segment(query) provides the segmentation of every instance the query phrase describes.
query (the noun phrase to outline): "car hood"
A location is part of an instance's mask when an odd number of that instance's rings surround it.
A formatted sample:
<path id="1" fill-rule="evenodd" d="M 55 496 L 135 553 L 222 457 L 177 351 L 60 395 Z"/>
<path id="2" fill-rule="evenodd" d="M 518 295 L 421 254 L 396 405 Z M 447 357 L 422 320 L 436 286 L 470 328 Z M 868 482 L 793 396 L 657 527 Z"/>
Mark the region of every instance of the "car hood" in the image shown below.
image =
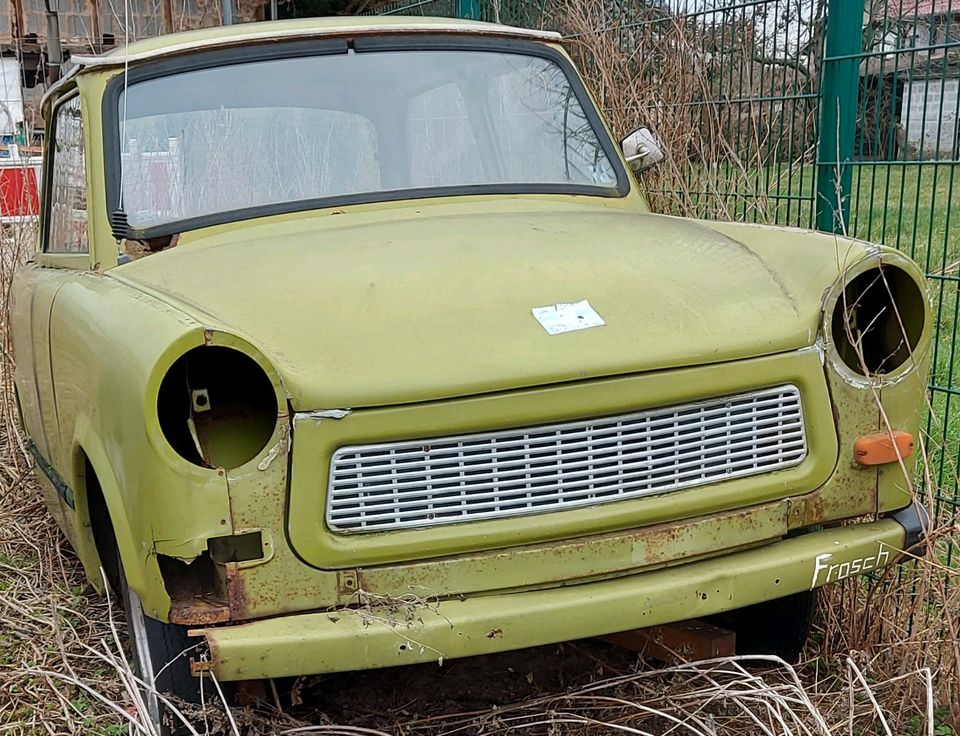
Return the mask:
<path id="1" fill-rule="evenodd" d="M 295 409 L 352 408 L 426 401 L 584 379 L 728 361 L 798 349 L 816 341 L 823 295 L 858 248 L 826 236 L 779 228 L 704 223 L 593 204 L 523 199 L 399 208 L 373 208 L 273 218 L 187 234 L 176 247 L 107 271 L 108 275 L 161 298 L 211 327 L 233 331 L 258 347 L 277 367 Z M 533 316 L 532 308 L 586 300 L 605 322 L 604 326 L 552 335 Z"/>

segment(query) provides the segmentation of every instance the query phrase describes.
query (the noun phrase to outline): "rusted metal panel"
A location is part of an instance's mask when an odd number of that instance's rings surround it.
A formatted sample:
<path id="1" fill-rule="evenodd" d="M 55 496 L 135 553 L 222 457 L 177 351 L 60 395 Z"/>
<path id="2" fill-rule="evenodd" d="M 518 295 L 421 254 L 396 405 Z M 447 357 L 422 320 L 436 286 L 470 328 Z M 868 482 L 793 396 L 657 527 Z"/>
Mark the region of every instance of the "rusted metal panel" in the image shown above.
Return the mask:
<path id="1" fill-rule="evenodd" d="M 172 600 L 169 615 L 170 622 L 183 625 L 200 626 L 223 623 L 230 621 L 230 610 L 228 606 L 218 601 L 201 598 L 195 598 L 186 600 Z"/>
<path id="2" fill-rule="evenodd" d="M 431 601 L 398 602 L 390 597 L 351 608 L 270 618 L 253 622 L 192 630 L 192 635 L 204 638 L 210 649 L 210 662 L 197 667 L 213 670 L 221 681 L 362 669 L 449 659 L 613 633 L 645 625 L 656 626 L 691 617 L 699 618 L 821 586 L 854 575 L 870 559 L 871 568 L 894 561 L 892 551 L 903 547 L 904 529 L 895 520 L 885 520 L 871 523 L 847 525 L 786 539 L 769 546 L 634 576 L 547 589 Z"/>
<path id="3" fill-rule="evenodd" d="M 237 567 L 237 563 L 228 563 L 226 566 L 226 585 L 230 611 L 238 611 L 238 617 L 243 619 L 243 615 L 248 609 L 248 599 L 246 590 L 238 575 Z"/>
<path id="4" fill-rule="evenodd" d="M 689 620 L 674 623 L 617 633 L 602 637 L 604 641 L 633 650 L 644 656 L 648 656 L 666 663 L 675 664 L 724 656 L 733 656 L 736 652 L 736 632 L 698 620 Z"/>
<path id="5" fill-rule="evenodd" d="M 230 620 L 230 610 L 223 594 L 223 584 L 218 578 L 218 570 L 209 557 L 204 555 L 189 563 L 160 554 L 158 560 L 166 591 L 170 599 L 169 621 L 184 625 L 206 625 L 226 622 Z"/>
<path id="6" fill-rule="evenodd" d="M 359 590 L 380 595 L 403 595 L 411 590 L 429 590 L 440 596 L 488 590 L 500 590 L 535 585 L 544 585 L 616 575 L 712 555 L 779 538 L 787 532 L 788 502 L 783 501 L 706 517 L 659 525 L 618 533 L 602 534 L 545 544 L 408 564 L 359 569 Z"/>

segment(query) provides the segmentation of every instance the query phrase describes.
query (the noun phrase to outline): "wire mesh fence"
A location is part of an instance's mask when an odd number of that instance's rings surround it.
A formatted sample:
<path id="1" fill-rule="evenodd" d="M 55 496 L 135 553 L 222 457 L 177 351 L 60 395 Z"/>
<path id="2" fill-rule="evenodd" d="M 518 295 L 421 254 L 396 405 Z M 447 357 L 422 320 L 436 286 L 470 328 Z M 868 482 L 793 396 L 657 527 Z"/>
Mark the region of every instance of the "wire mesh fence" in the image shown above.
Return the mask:
<path id="1" fill-rule="evenodd" d="M 960 150 L 957 121 L 960 110 L 960 0 L 866 0 L 860 43 L 846 54 L 827 56 L 827 63 L 853 62 L 857 67 L 858 93 L 854 99 L 856 126 L 842 143 L 850 158 L 850 229 L 857 237 L 894 246 L 916 259 L 927 273 L 936 322 L 931 383 L 932 408 L 927 428 L 933 486 L 938 506 L 960 507 L 956 478 L 960 449 L 960 371 L 956 369 L 960 273 L 960 231 L 957 227 L 954 203 L 960 203 Z"/>
<path id="2" fill-rule="evenodd" d="M 644 178 L 651 203 L 657 210 L 699 217 L 813 226 L 815 213 L 814 162 L 818 120 L 817 59 L 807 51 L 819 41 L 818 6 L 804 1 L 764 0 L 710 4 L 697 0 L 686 0 L 666 6 L 638 5 L 634 14 L 622 12 L 612 18 L 573 2 L 555 5 L 553 19 L 563 30 L 569 48 L 579 57 L 618 135 L 643 124 L 652 127 L 670 152 L 668 164 Z"/>

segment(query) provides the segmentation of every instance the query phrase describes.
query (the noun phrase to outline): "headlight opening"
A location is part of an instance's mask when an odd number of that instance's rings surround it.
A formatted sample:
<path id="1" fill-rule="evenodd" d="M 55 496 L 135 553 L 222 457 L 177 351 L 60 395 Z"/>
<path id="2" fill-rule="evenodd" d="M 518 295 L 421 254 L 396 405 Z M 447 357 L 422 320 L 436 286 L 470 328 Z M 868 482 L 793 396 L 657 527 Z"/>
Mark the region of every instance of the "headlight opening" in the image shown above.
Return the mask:
<path id="1" fill-rule="evenodd" d="M 163 378 L 158 394 L 157 408 L 160 427 L 168 443 L 182 457 L 195 465 L 203 467 L 233 468 L 242 465 L 257 456 L 266 446 L 274 432 L 278 418 L 278 403 L 275 389 L 262 367 L 252 358 L 239 350 L 222 346 L 202 346 L 190 350 L 175 361 Z"/>
<path id="2" fill-rule="evenodd" d="M 838 296 L 834 306 L 830 324 L 831 337 L 840 358 L 846 366 L 856 373 L 867 377 L 887 375 L 895 371 L 910 360 L 922 337 L 925 325 L 925 295 L 920 284 L 908 273 L 900 268 L 883 262 L 858 274 L 848 281 Z"/>

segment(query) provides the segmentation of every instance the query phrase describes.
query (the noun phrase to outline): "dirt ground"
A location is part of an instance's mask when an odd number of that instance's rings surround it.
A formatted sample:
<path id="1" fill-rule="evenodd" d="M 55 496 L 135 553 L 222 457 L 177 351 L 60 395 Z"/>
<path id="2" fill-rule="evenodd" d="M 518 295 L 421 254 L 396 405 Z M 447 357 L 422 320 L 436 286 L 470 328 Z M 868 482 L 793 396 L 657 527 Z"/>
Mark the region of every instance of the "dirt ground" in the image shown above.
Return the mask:
<path id="1" fill-rule="evenodd" d="M 388 730 L 406 722 L 467 712 L 484 711 L 507 704 L 567 691 L 606 678 L 631 674 L 639 668 L 657 666 L 654 660 L 641 661 L 632 651 L 596 640 L 574 642 L 471 658 L 445 661 L 442 666 L 431 663 L 364 672 L 357 672 L 314 677 L 287 684 L 299 689 L 300 706 L 291 709 L 292 716 L 307 717 L 319 711 L 335 722 Z"/>

